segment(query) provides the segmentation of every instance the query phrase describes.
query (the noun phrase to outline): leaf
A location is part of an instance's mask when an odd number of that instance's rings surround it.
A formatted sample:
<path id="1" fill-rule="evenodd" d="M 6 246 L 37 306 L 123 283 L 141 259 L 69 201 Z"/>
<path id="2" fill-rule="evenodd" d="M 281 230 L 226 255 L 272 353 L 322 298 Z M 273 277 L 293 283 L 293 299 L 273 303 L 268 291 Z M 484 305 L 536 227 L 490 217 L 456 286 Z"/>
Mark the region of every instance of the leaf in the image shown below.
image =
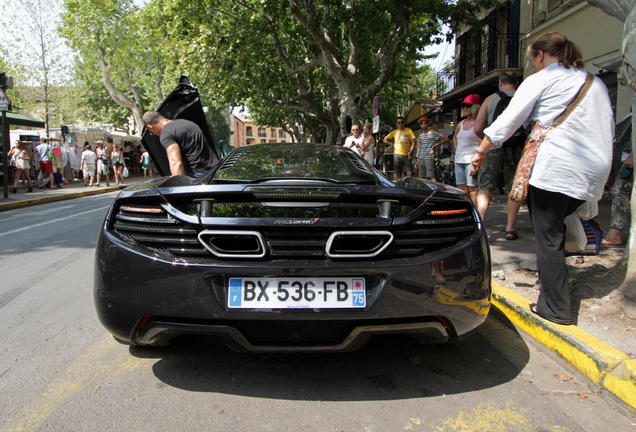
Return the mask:
<path id="1" fill-rule="evenodd" d="M 554 376 L 562 381 L 566 382 L 571 380 L 574 378 L 570 375 L 560 374 L 554 374 Z"/>
<path id="2" fill-rule="evenodd" d="M 588 394 L 582 391 L 577 392 L 577 394 L 583 399 L 587 399 L 589 397 Z"/>
<path id="3" fill-rule="evenodd" d="M 414 429 L 413 424 L 409 423 L 407 423 L 403 428 L 404 430 L 409 431 L 413 431 Z"/>
<path id="4" fill-rule="evenodd" d="M 418 418 L 410 418 L 411 422 L 416 425 L 418 425 L 418 426 L 422 424 L 421 420 Z"/>

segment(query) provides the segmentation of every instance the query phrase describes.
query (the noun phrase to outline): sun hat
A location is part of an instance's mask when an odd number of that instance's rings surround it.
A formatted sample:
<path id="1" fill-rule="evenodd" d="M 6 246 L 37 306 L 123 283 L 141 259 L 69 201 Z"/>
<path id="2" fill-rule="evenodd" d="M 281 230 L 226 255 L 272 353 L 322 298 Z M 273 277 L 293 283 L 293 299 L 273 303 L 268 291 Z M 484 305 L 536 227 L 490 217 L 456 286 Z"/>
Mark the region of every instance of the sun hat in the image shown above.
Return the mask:
<path id="1" fill-rule="evenodd" d="M 419 117 L 418 122 L 421 122 L 423 120 L 427 120 L 428 122 L 429 118 L 428 117 L 423 115 L 424 116 Z"/>

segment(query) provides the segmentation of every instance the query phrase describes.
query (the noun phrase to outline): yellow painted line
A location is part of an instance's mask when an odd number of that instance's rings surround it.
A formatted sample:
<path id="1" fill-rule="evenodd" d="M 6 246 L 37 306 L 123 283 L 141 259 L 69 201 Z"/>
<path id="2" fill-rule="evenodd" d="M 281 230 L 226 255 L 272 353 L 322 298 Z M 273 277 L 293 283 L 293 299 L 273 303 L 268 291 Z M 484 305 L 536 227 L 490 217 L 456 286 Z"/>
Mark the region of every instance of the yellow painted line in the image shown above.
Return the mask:
<path id="1" fill-rule="evenodd" d="M 596 384 L 602 386 L 636 410 L 636 361 L 622 352 L 575 326 L 566 326 L 555 324 L 536 316 L 529 309 L 530 301 L 511 290 L 500 285 L 493 281 L 493 298 L 492 305 L 507 317 L 513 324 L 562 357 L 571 364 L 580 372 Z"/>
<path id="2" fill-rule="evenodd" d="M 108 336 L 93 345 L 64 371 L 31 405 L 24 407 L 17 417 L 8 422 L 8 427 L 4 430 L 13 432 L 32 431 L 39 429 L 49 416 L 54 412 L 76 393 L 87 386 L 93 381 L 102 377 L 107 377 L 110 384 L 124 373 L 151 366 L 155 360 L 151 359 L 141 359 L 130 356 L 126 348 L 114 341 L 112 337 Z M 117 353 L 118 349 L 122 352 Z"/>
<path id="3" fill-rule="evenodd" d="M 532 420 L 525 417 L 524 413 L 526 410 L 518 407 L 512 402 L 506 403 L 505 407 L 497 407 L 495 401 L 487 404 L 481 404 L 477 407 L 466 410 L 462 409 L 455 418 L 450 418 L 442 421 L 440 425 L 432 425 L 431 429 L 439 432 L 460 431 L 483 432 L 505 432 L 509 431 L 524 432 L 532 432 L 536 430 Z M 568 431 L 564 427 L 560 431 Z"/>

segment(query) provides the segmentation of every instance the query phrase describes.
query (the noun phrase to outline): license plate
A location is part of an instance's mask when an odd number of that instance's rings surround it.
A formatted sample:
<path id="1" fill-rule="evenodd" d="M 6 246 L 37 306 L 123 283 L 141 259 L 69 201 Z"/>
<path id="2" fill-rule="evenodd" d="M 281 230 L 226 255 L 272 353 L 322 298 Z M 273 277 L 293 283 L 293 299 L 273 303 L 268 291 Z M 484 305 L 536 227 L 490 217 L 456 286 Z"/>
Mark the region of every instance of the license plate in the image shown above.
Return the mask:
<path id="1" fill-rule="evenodd" d="M 230 278 L 229 285 L 228 308 L 290 309 L 317 308 L 364 308 L 366 304 L 365 278 Z"/>

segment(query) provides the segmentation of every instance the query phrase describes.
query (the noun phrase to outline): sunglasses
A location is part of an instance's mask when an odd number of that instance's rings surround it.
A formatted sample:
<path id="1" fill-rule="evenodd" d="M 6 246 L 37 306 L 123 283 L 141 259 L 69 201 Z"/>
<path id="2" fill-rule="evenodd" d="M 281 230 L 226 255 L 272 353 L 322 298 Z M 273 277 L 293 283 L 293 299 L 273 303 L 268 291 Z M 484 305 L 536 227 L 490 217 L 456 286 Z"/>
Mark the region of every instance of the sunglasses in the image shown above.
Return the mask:
<path id="1" fill-rule="evenodd" d="M 401 121 L 398 121 L 395 123 L 399 124 L 403 124 L 405 122 Z"/>
<path id="2" fill-rule="evenodd" d="M 461 107 L 464 108 L 470 108 L 473 106 L 470 104 L 462 104 Z"/>

